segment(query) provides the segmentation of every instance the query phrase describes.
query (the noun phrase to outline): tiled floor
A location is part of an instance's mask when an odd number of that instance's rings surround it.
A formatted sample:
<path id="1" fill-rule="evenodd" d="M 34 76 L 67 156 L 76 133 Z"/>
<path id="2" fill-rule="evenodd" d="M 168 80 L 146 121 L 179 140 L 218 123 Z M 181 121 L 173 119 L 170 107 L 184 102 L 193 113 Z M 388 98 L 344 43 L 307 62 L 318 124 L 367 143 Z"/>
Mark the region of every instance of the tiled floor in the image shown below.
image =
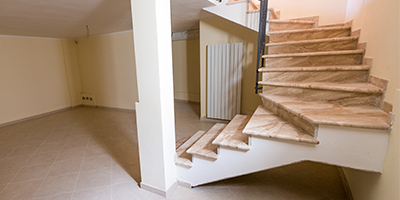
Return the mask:
<path id="1" fill-rule="evenodd" d="M 139 188 L 140 176 L 135 120 L 135 114 L 130 112 L 84 107 L 74 109 L 16 124 L 0 128 L 0 200 L 47 199 L 51 200 L 76 199 L 116 200 L 123 199 L 165 199 Z M 327 199 L 347 199 L 337 171 L 335 167 L 309 162 L 305 162 L 236 178 L 190 189 L 178 187 L 173 191 L 168 199 L 231 199 L 235 200 L 248 199 L 267 199 L 271 200 L 292 199 L 322 200 Z M 207 130 L 215 123 L 198 120 L 199 105 L 193 103 L 175 102 L 177 140 L 188 137 L 199 130 Z"/>

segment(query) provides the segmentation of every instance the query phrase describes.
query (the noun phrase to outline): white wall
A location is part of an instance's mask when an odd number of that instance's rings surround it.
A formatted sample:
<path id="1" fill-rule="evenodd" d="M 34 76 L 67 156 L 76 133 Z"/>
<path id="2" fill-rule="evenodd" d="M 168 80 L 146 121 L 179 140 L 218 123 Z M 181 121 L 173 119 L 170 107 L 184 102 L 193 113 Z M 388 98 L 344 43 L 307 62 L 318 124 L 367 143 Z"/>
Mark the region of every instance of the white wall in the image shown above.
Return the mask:
<path id="1" fill-rule="evenodd" d="M 83 104 L 82 103 L 81 98 L 81 94 L 82 90 L 80 74 L 79 67 L 76 44 L 74 40 L 64 40 L 66 39 L 62 40 L 62 44 L 64 59 L 65 66 L 67 77 L 69 93 L 70 98 L 71 106 L 75 106 Z"/>
<path id="2" fill-rule="evenodd" d="M 371 71 L 372 74 L 383 78 L 389 80 L 389 86 L 386 100 L 394 105 L 394 111 L 397 116 L 389 140 L 389 144 L 383 168 L 383 175 L 378 174 L 368 173 L 352 170 L 344 170 L 355 200 L 389 200 L 400 199 L 400 195 L 399 190 L 400 186 L 399 182 L 400 176 L 399 170 L 400 166 L 399 151 L 400 153 L 400 119 L 400 85 L 400 41 L 399 37 L 400 33 L 400 29 L 399 0 L 348 0 L 346 20 L 354 19 L 354 28 L 361 28 L 361 36 L 360 41 L 367 41 L 367 48 L 366 57 L 373 57 L 373 67 Z"/>
<path id="3" fill-rule="evenodd" d="M 77 50 L 80 72 L 80 77 L 82 85 L 82 92 L 87 93 L 93 93 L 95 96 L 97 105 L 101 106 L 125 109 L 135 109 L 135 102 L 138 101 L 136 77 L 136 67 L 135 69 L 132 31 L 112 34 L 77 40 Z"/>
<path id="4" fill-rule="evenodd" d="M 319 16 L 319 24 L 321 25 L 344 22 L 346 14 L 347 0 L 334 0 L 336 1 L 328 0 L 303 0 L 299 1 L 287 0 L 269 0 L 269 7 L 273 8 L 277 11 L 281 11 L 281 19 L 286 19 L 302 17 L 315 16 Z"/>
<path id="5" fill-rule="evenodd" d="M 16 37 L 0 36 L 0 112 L 0 124 L 2 124 L 53 111 L 71 106 L 65 65 L 63 52 L 62 41 L 58 39 Z"/>
<path id="6" fill-rule="evenodd" d="M 175 99 L 191 101 L 196 102 L 200 102 L 200 54 L 199 39 L 191 39 L 189 40 L 184 40 L 176 41 L 172 42 L 173 64 L 174 74 L 174 93 Z"/>
<path id="7" fill-rule="evenodd" d="M 254 90 L 256 79 L 257 42 L 257 33 L 249 29 L 244 28 L 241 26 L 223 19 L 216 18 L 214 19 L 204 20 L 200 21 L 200 44 L 201 90 L 201 117 L 206 116 L 206 103 L 207 99 L 206 88 L 207 81 L 206 72 L 207 62 L 206 49 L 207 45 L 214 44 L 235 43 L 244 42 L 244 47 L 243 76 L 242 85 L 241 114 L 251 114 L 255 111 L 256 107 L 262 103 L 260 97 L 255 94 Z"/>

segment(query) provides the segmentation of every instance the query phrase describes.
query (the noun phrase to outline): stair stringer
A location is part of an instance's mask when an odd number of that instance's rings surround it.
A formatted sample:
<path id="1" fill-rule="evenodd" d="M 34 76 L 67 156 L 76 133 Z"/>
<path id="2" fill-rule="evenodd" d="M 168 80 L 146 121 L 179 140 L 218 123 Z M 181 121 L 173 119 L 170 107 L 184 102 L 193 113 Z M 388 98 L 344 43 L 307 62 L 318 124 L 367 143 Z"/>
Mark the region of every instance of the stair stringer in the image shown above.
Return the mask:
<path id="1" fill-rule="evenodd" d="M 324 163 L 343 167 L 356 169 L 364 171 L 381 173 L 388 143 L 389 131 L 385 130 L 368 129 L 322 125 L 318 126 L 318 135 L 319 145 L 290 141 L 264 138 L 252 136 L 248 139 L 251 146 L 250 151 L 243 151 L 222 147 L 218 149 L 219 158 L 216 161 L 197 156 L 192 156 L 193 166 L 189 168 L 177 166 L 177 177 L 180 182 L 184 182 L 192 186 L 196 186 L 229 178 L 264 170 L 286 165 L 303 161 L 311 161 Z"/>

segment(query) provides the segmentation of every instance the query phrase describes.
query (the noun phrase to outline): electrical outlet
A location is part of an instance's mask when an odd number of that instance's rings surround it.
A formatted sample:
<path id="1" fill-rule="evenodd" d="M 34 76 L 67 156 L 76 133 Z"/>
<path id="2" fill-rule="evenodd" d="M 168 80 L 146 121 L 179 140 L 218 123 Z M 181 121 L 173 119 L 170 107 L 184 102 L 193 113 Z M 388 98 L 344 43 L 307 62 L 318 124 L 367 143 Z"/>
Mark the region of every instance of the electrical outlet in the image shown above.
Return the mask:
<path id="1" fill-rule="evenodd" d="M 81 93 L 82 105 L 96 106 L 95 95 L 91 93 Z"/>

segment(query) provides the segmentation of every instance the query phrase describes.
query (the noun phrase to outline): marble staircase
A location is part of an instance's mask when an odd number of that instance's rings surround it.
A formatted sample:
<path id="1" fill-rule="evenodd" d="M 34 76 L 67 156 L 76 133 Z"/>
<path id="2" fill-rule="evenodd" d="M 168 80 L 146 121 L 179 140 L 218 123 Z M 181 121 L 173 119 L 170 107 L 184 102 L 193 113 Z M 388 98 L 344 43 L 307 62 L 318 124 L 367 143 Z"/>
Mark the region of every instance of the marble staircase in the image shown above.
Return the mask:
<path id="1" fill-rule="evenodd" d="M 194 186 L 241 175 L 303 161 L 313 161 L 373 172 L 381 172 L 387 146 L 389 133 L 394 116 L 391 112 L 392 106 L 384 101 L 388 81 L 370 75 L 372 59 L 364 57 L 367 44 L 359 42 L 360 30 L 353 31 L 350 22 L 322 26 L 318 26 L 318 17 L 310 17 L 287 20 L 279 20 L 280 13 L 272 10 L 269 25 L 269 41 L 266 45 L 268 54 L 264 55 L 265 66 L 259 69 L 263 79 L 258 83 L 264 87 L 260 96 L 264 103 L 258 107 L 252 116 L 238 115 L 228 124 L 218 123 L 208 131 L 200 131 L 178 148 L 176 161 L 178 180 L 190 186 Z"/>

